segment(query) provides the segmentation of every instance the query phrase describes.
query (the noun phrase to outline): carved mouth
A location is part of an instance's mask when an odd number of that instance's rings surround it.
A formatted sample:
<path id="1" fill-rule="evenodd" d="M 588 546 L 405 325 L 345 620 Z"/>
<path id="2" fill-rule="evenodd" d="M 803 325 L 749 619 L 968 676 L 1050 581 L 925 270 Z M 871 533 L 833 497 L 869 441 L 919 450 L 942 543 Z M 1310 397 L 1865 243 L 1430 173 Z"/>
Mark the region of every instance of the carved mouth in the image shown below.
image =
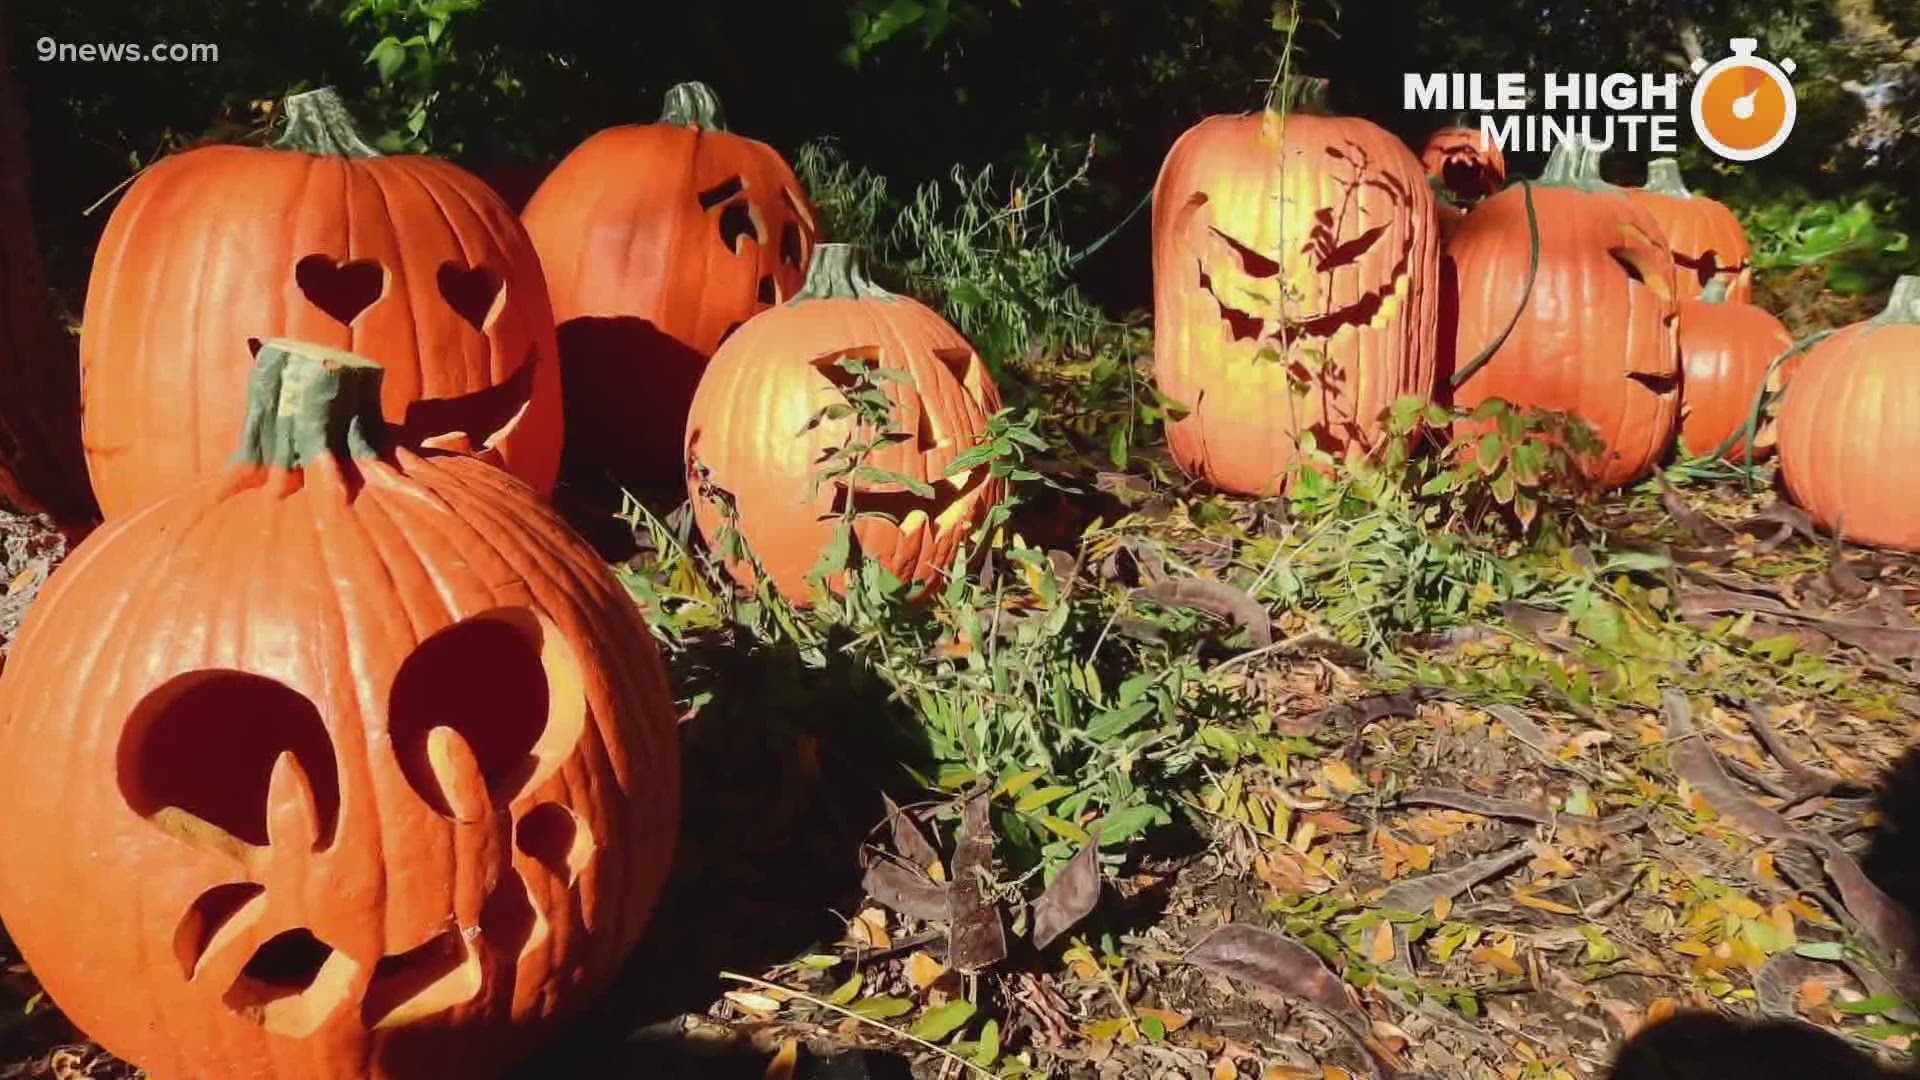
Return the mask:
<path id="1" fill-rule="evenodd" d="M 1663 396 L 1675 392 L 1679 385 L 1678 375 L 1662 375 L 1634 372 L 1627 375 L 1630 380 L 1641 385 L 1657 395 Z"/>
<path id="2" fill-rule="evenodd" d="M 408 404 L 399 437 L 405 444 L 429 449 L 469 454 L 494 446 L 514 429 L 530 404 L 537 353 L 532 349 L 510 378 L 484 389 L 457 397 L 420 399 Z"/>

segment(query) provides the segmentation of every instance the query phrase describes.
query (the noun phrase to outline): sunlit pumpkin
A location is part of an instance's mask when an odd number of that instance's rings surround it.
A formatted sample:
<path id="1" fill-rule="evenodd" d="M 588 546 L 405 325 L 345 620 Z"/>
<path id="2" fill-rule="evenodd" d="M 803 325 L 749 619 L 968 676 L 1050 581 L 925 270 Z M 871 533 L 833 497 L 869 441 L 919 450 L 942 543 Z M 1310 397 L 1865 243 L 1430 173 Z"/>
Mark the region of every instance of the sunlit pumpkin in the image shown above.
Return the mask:
<path id="1" fill-rule="evenodd" d="M 1679 307 L 1679 346 L 1683 368 L 1680 441 L 1689 454 L 1708 454 L 1725 447 L 1720 456 L 1729 461 L 1746 461 L 1744 430 L 1754 413 L 1772 364 L 1792 347 L 1792 336 L 1777 318 L 1756 306 L 1726 299 L 1726 281 L 1715 280 L 1700 298 L 1682 301 Z M 1770 455 L 1773 435 L 1768 417 L 1759 416 L 1753 456 L 1756 461 Z M 1777 383 L 1788 369 L 1774 375 Z"/>
<path id="2" fill-rule="evenodd" d="M 1529 186 L 1514 184 L 1473 209 L 1452 235 L 1443 267 L 1450 296 L 1457 296 L 1451 354 L 1444 368 L 1466 373 L 1453 393 L 1455 404 L 1471 407 L 1496 397 L 1517 406 L 1573 413 L 1592 427 L 1605 448 L 1596 458 L 1575 463 L 1587 481 L 1601 489 L 1618 487 L 1646 474 L 1668 449 L 1674 433 L 1680 390 L 1673 263 L 1657 226 L 1648 213 L 1599 176 L 1597 152 L 1572 141 L 1555 149 L 1541 178 Z M 1539 232 L 1538 272 L 1529 294 L 1529 192 Z M 1499 346 L 1477 370 L 1466 368 L 1497 341 Z"/>
<path id="3" fill-rule="evenodd" d="M 262 340 L 284 335 L 355 351 L 385 367 L 383 411 L 407 446 L 478 450 L 546 494 L 553 487 L 562 443 L 560 373 L 546 288 L 532 244 L 509 210 L 482 181 L 446 162 L 419 156 L 382 156 L 360 139 L 336 94 L 322 89 L 287 99 L 285 135 L 269 149 L 216 144 L 175 155 L 140 174 L 110 218 L 93 264 L 80 339 L 84 440 L 90 478 L 103 513 L 111 518 L 223 468 L 240 433 L 254 348 Z"/>
<path id="4" fill-rule="evenodd" d="M 1498 147 L 1478 130 L 1463 126 L 1448 126 L 1435 131 L 1425 143 L 1420 158 L 1422 166 L 1429 175 L 1438 178 L 1455 198 L 1464 202 L 1473 202 L 1497 192 L 1506 183 L 1507 171 L 1504 155 Z"/>
<path id="5" fill-rule="evenodd" d="M 1848 327 L 1818 343 L 1805 353 L 1785 388 L 1777 419 L 1779 465 L 1789 496 L 1822 528 L 1839 532 L 1853 542 L 1920 552 L 1920 471 L 1912 464 L 1920 459 L 1920 403 L 1920 277 L 1908 276 L 1898 279 L 1885 312 Z"/>
<path id="6" fill-rule="evenodd" d="M 162 1080 L 214 1077 L 339 1080 L 494 1076 L 609 983 L 642 930 L 667 873 L 679 815 L 676 720 L 661 661 L 630 599 L 592 550 L 518 480 L 473 458 L 392 448 L 381 414 L 381 370 L 362 358 L 303 342 L 263 342 L 233 465 L 97 530 L 54 575 L 29 613 L 0 678 L 0 919 L 52 999 L 101 1044 Z"/>
<path id="7" fill-rule="evenodd" d="M 522 216 L 547 269 L 565 374 L 570 458 L 603 470 L 630 487 L 677 481 L 687 409 L 707 360 L 726 337 L 754 314 L 790 298 L 800 287 L 817 232 L 815 213 L 793 171 L 772 147 L 727 131 L 714 91 L 697 82 L 672 88 L 659 123 L 613 127 L 589 138 L 560 163 L 531 199 Z"/>
<path id="8" fill-rule="evenodd" d="M 1430 396 L 1435 376 L 1436 281 L 1439 223 L 1426 177 L 1405 145 L 1367 120 L 1327 115 L 1320 109 L 1325 82 L 1306 79 L 1287 88 L 1291 110 L 1210 117 L 1185 133 L 1168 153 L 1154 193 L 1155 380 L 1160 391 L 1188 411 L 1166 428 L 1172 454 L 1184 472 L 1230 492 L 1271 495 L 1283 485 L 1305 437 L 1332 454 L 1373 445 L 1380 433 L 1379 415 L 1400 395 Z"/>
<path id="9" fill-rule="evenodd" d="M 699 387 L 688 419 L 685 452 L 688 490 L 700 529 L 710 544 L 721 548 L 723 527 L 739 537 L 783 596 L 804 605 L 813 595 L 808 578 L 849 507 L 857 514 L 852 537 L 859 551 L 923 593 L 951 568 L 957 550 L 1001 498 L 1004 485 L 983 466 L 948 479 L 948 464 L 980 442 L 1001 402 L 988 370 L 969 342 L 934 311 L 909 298 L 894 295 L 867 280 L 859 249 L 839 243 L 816 247 L 805 285 L 791 300 L 749 321 L 719 349 Z M 847 391 L 860 385 L 859 369 L 880 370 L 866 379 L 892 402 L 891 441 L 871 454 L 866 465 L 926 485 L 931 494 L 895 481 L 852 476 L 821 483 L 823 460 L 841 447 L 875 440 L 880 434 L 850 416 L 824 417 L 822 411 L 845 403 Z M 728 568 L 744 585 L 756 581 L 752 565 L 734 558 Z M 837 593 L 844 585 L 837 573 L 826 583 Z"/>
<path id="10" fill-rule="evenodd" d="M 1725 282 L 1728 300 L 1748 303 L 1752 297 L 1751 246 L 1738 220 L 1724 204 L 1688 191 L 1675 160 L 1663 157 L 1649 163 L 1646 186 L 1627 190 L 1629 196 L 1645 208 L 1659 225 L 1676 264 L 1676 283 L 1681 299 L 1697 298 L 1711 281 Z"/>

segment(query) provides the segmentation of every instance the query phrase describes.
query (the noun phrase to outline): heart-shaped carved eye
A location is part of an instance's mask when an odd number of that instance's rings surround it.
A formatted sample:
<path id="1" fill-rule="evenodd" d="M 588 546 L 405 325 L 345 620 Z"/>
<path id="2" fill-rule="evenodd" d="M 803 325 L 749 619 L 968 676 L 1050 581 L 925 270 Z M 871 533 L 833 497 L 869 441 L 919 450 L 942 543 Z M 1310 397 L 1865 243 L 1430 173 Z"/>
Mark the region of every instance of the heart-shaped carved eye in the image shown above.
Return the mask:
<path id="1" fill-rule="evenodd" d="M 485 267 L 464 268 L 453 262 L 446 262 L 437 271 L 437 284 L 442 296 L 459 316 L 476 330 L 485 334 L 504 306 L 505 296 L 504 282 L 492 271 Z"/>
<path id="2" fill-rule="evenodd" d="M 328 254 L 310 254 L 299 260 L 295 267 L 295 283 L 310 303 L 344 326 L 350 326 L 357 317 L 378 301 L 385 292 L 386 271 L 379 262 L 371 260 L 352 261 L 342 264 Z"/>

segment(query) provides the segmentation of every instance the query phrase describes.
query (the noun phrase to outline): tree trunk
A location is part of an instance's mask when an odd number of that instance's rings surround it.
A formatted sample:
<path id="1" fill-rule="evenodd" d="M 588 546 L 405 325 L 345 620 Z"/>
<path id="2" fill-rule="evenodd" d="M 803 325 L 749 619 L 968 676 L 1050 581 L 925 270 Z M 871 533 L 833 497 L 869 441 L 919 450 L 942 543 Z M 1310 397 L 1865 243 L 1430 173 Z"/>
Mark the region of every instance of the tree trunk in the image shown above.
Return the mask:
<path id="1" fill-rule="evenodd" d="M 98 518 L 85 467 L 80 435 L 77 346 L 74 338 L 54 319 L 38 253 L 28 201 L 28 170 L 24 111 L 15 92 L 6 58 L 9 54 L 4 26 L 0 26 L 0 509 L 26 514 L 45 513 L 65 530 L 83 530 Z"/>

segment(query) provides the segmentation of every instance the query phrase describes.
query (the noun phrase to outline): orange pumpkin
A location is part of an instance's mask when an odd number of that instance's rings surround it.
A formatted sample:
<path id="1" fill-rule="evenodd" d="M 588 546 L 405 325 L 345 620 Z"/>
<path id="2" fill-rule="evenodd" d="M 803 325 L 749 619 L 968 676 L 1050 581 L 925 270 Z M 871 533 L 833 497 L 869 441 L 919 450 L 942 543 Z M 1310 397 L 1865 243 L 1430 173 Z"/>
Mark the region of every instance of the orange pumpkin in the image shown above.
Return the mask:
<path id="1" fill-rule="evenodd" d="M 1288 87 L 1292 111 L 1210 117 L 1185 133 L 1169 152 L 1154 192 L 1155 380 L 1161 392 L 1189 410 L 1167 426 L 1171 454 L 1186 473 L 1233 493 L 1272 494 L 1283 485 L 1304 436 L 1331 453 L 1372 446 L 1381 434 L 1380 414 L 1400 395 L 1431 396 L 1434 380 L 1439 220 L 1425 175 L 1406 146 L 1369 121 L 1323 114 L 1324 81 L 1307 80 Z"/>
<path id="2" fill-rule="evenodd" d="M 1496 193 L 1506 183 L 1507 169 L 1502 150 L 1479 131 L 1466 126 L 1450 126 L 1439 129 L 1429 136 L 1421 152 L 1420 161 L 1428 175 L 1438 178 L 1455 198 L 1465 202 L 1472 202 Z"/>
<path id="3" fill-rule="evenodd" d="M 673 87 L 659 123 L 611 128 L 590 138 L 563 160 L 530 200 L 523 217 L 547 269 L 566 377 L 570 452 L 631 487 L 676 479 L 687 412 L 701 374 L 714 349 L 747 318 L 794 295 L 801 284 L 817 232 L 815 213 L 792 170 L 772 147 L 726 131 L 717 97 L 701 83 Z"/>
<path id="4" fill-rule="evenodd" d="M 1726 299 L 1726 282 L 1710 282 L 1701 298 L 1682 301 L 1679 307 L 1679 346 L 1683 369 L 1680 441 L 1686 452 L 1697 455 L 1718 452 L 1725 461 L 1746 461 L 1744 431 L 1776 359 L 1792 348 L 1792 336 L 1776 317 L 1757 307 Z M 1764 417 L 1755 441 L 1754 460 L 1764 459 L 1771 451 L 1773 434 Z"/>
<path id="5" fill-rule="evenodd" d="M 1885 312 L 1839 331 L 1805 352 L 1787 385 L 1777 418 L 1779 466 L 1789 495 L 1817 524 L 1860 543 L 1920 552 L 1920 472 L 1910 472 L 1902 463 L 1920 459 L 1920 363 L 1920 277 L 1908 276 L 1898 279 Z"/>
<path id="6" fill-rule="evenodd" d="M 1673 263 L 1656 224 L 1644 210 L 1599 176 L 1597 153 L 1589 146 L 1566 143 L 1555 150 L 1539 182 L 1509 187 L 1471 210 L 1450 240 L 1443 268 L 1449 295 L 1455 296 L 1453 352 L 1444 365 L 1455 383 L 1454 403 L 1470 408 L 1495 397 L 1518 406 L 1574 413 L 1592 427 L 1605 447 L 1595 459 L 1575 463 L 1590 483 L 1602 489 L 1618 487 L 1647 473 L 1671 445 L 1678 408 L 1680 379 Z M 1537 274 L 1529 293 L 1530 239 L 1528 199 L 1539 234 Z M 1462 435 L 1481 430 L 1481 425 L 1465 424 Z"/>
<path id="7" fill-rule="evenodd" d="M 859 550 L 923 594 L 952 565 L 958 548 L 1002 497 L 1004 485 L 983 466 L 947 479 L 948 464 L 981 441 L 1001 401 L 985 365 L 966 339 L 932 310 L 909 298 L 893 295 L 866 279 L 859 249 L 840 243 L 816 247 L 805 285 L 791 300 L 749 321 L 719 349 L 701 382 L 689 415 L 685 449 L 688 490 L 702 534 L 718 548 L 725 527 L 737 534 L 781 594 L 801 605 L 811 600 L 809 576 L 848 508 L 857 514 L 852 536 Z M 820 484 L 822 460 L 852 442 L 868 442 L 880 435 L 851 417 L 821 417 L 822 410 L 843 405 L 856 376 L 847 366 L 877 368 L 886 374 L 872 380 L 892 402 L 895 440 L 873 452 L 865 464 L 926 487 L 848 477 Z M 756 582 L 753 566 L 733 558 L 727 568 L 745 586 Z M 836 594 L 844 587 L 841 574 L 826 581 Z"/>
<path id="8" fill-rule="evenodd" d="M 84 439 L 90 477 L 103 514 L 111 518 L 223 468 L 240 431 L 255 344 L 284 335 L 357 351 L 385 366 L 383 412 L 407 446 L 479 451 L 547 494 L 557 473 L 562 440 L 560 374 L 545 283 L 533 247 L 509 210 L 480 180 L 448 163 L 424 157 L 382 157 L 360 140 L 335 93 L 322 89 L 287 99 L 287 133 L 270 149 L 212 145 L 170 157 L 140 176 L 110 218 L 94 261 L 80 340 Z"/>
<path id="9" fill-rule="evenodd" d="M 1750 303 L 1752 296 L 1751 248 L 1740 224 L 1728 207 L 1712 199 L 1688 191 L 1675 160 L 1663 157 L 1649 163 L 1646 186 L 1627 190 L 1627 194 L 1646 209 L 1661 228 L 1676 264 L 1678 293 L 1682 299 L 1698 298 L 1711 281 L 1725 282 L 1728 300 Z"/>
<path id="10" fill-rule="evenodd" d="M 666 873 L 676 833 L 679 779 L 674 710 L 658 655 L 630 599 L 594 552 L 515 478 L 469 457 L 390 449 L 381 414 L 381 369 L 349 353 L 277 339 L 263 344 L 234 465 L 95 532 L 53 576 L 25 621 L 0 679 L 0 918 L 53 1001 L 107 1048 L 161 1078 L 248 1077 L 306 1080 L 495 1075 L 611 980 L 643 928 Z"/>

